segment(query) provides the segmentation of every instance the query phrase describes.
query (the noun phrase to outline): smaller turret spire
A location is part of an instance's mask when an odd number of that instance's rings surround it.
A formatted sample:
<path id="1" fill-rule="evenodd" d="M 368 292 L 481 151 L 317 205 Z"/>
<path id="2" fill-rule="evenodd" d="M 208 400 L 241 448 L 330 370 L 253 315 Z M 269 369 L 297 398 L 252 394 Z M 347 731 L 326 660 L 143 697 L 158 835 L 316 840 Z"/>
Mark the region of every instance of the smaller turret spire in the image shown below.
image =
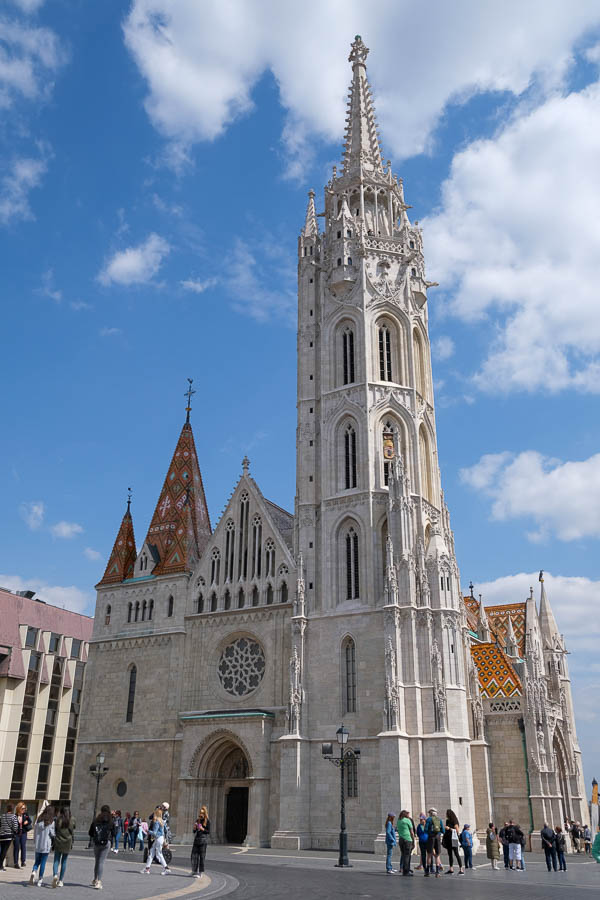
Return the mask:
<path id="1" fill-rule="evenodd" d="M 482 596 L 480 593 L 479 598 L 479 605 L 478 616 L 479 620 L 478 627 L 478 635 L 479 639 L 486 642 L 490 642 L 490 629 L 488 620 L 484 605 L 483 604 Z"/>
<path id="2" fill-rule="evenodd" d="M 133 571 L 137 554 L 136 550 L 133 523 L 130 510 L 131 504 L 131 488 L 128 488 L 127 506 L 110 556 L 103 576 L 98 586 L 102 585 L 119 583 L 133 576 Z"/>
<path id="3" fill-rule="evenodd" d="M 540 628 L 544 641 L 551 646 L 555 646 L 555 639 L 560 637 L 560 633 L 549 602 L 546 594 L 543 574 L 543 570 L 539 573 L 540 591 L 540 596 L 539 615 Z"/>
<path id="4" fill-rule="evenodd" d="M 515 657 L 519 656 L 519 645 L 514 630 L 512 618 L 509 612 L 508 616 L 505 641 L 505 649 L 508 656 Z"/>
<path id="5" fill-rule="evenodd" d="M 360 35 L 356 35 L 348 60 L 352 63 L 353 75 L 349 96 L 343 159 L 344 175 L 360 167 L 383 174 L 382 154 L 377 131 L 377 126 L 371 90 L 366 73 L 366 60 L 369 50 L 364 44 Z"/>
<path id="6" fill-rule="evenodd" d="M 304 237 L 314 237 L 318 235 L 318 228 L 316 212 L 314 200 L 315 192 L 311 189 L 308 193 L 309 198 L 307 208 L 304 227 L 302 232 Z"/>

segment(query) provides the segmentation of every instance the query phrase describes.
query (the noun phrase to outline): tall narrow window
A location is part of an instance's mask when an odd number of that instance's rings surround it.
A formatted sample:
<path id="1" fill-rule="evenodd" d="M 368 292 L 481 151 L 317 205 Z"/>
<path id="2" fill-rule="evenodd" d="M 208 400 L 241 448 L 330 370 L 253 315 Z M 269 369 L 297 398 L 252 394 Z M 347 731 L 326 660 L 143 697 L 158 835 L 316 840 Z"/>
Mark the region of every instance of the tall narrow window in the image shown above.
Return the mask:
<path id="1" fill-rule="evenodd" d="M 416 329 L 413 331 L 413 348 L 415 376 L 415 387 L 420 396 L 426 399 L 426 386 L 425 359 L 421 337 Z"/>
<path id="2" fill-rule="evenodd" d="M 135 622 L 137 622 L 139 618 L 140 605 L 139 601 L 136 601 L 135 606 Z"/>
<path id="3" fill-rule="evenodd" d="M 238 608 L 243 608 L 245 604 L 245 596 L 243 588 L 240 588 L 238 594 Z"/>
<path id="4" fill-rule="evenodd" d="M 347 637 L 342 644 L 342 687 L 343 691 L 342 704 L 343 715 L 356 712 L 356 663 L 355 644 L 352 638 Z"/>
<path id="5" fill-rule="evenodd" d="M 238 579 L 247 579 L 248 559 L 248 534 L 249 502 L 247 493 L 242 493 L 240 503 L 240 536 L 238 552 Z"/>
<path id="6" fill-rule="evenodd" d="M 231 594 L 229 590 L 226 590 L 224 597 L 224 609 L 228 611 L 231 607 Z"/>
<path id="7" fill-rule="evenodd" d="M 393 381 L 391 343 L 391 334 L 389 326 L 384 323 L 379 328 L 378 339 L 379 337 L 379 358 L 380 380 L 387 381 Z"/>
<path id="8" fill-rule="evenodd" d="M 270 606 L 273 602 L 273 588 L 270 582 L 267 586 L 266 595 L 266 603 Z"/>
<path id="9" fill-rule="evenodd" d="M 345 489 L 357 488 L 357 465 L 356 442 L 356 433 L 352 425 L 348 425 L 345 430 L 344 435 L 344 457 L 345 461 L 344 476 L 344 483 Z"/>
<path id="10" fill-rule="evenodd" d="M 142 613 L 141 620 L 145 622 L 147 607 L 147 601 L 143 599 L 142 608 Z"/>
<path id="11" fill-rule="evenodd" d="M 152 598 L 149 602 L 148 611 L 148 620 L 152 620 L 153 616 L 154 605 L 154 601 Z"/>
<path id="12" fill-rule="evenodd" d="M 419 431 L 419 449 L 420 461 L 421 483 L 421 490 L 422 496 L 431 503 L 433 503 L 432 476 L 431 456 L 429 448 L 429 441 L 424 427 L 422 424 Z"/>
<path id="13" fill-rule="evenodd" d="M 288 587 L 285 581 L 281 583 L 280 592 L 280 603 L 288 603 Z"/>
<path id="14" fill-rule="evenodd" d="M 133 716 L 135 696 L 137 670 L 135 665 L 133 665 L 130 670 L 129 685 L 127 705 L 126 716 L 126 722 L 133 722 Z"/>
<path id="15" fill-rule="evenodd" d="M 171 617 L 173 616 L 174 606 L 174 599 L 172 595 L 168 597 L 167 612 L 167 617 Z"/>
<path id="16" fill-rule="evenodd" d="M 234 558 L 235 527 L 233 521 L 229 520 L 226 525 L 226 538 L 225 561 L 225 582 L 233 580 Z"/>
<path id="17" fill-rule="evenodd" d="M 346 599 L 359 599 L 359 556 L 358 535 L 352 526 L 346 534 L 345 539 L 346 569 Z"/>
<path id="18" fill-rule="evenodd" d="M 132 614 L 133 606 L 132 602 L 128 602 L 128 611 L 127 622 L 131 624 L 132 618 Z"/>
<path id="19" fill-rule="evenodd" d="M 197 606 L 196 611 L 198 614 L 203 613 L 204 609 L 204 598 L 202 592 L 200 592 L 197 599 Z"/>
<path id="20" fill-rule="evenodd" d="M 352 329 L 346 328 L 343 333 L 342 338 L 343 375 L 343 384 L 353 383 L 355 380 L 355 368 L 354 345 L 354 333 Z"/>
<path id="21" fill-rule="evenodd" d="M 274 541 L 269 537 L 265 543 L 265 577 L 274 577 L 275 573 L 275 546 Z"/>
<path id="22" fill-rule="evenodd" d="M 255 607 L 259 605 L 259 594 L 258 587 L 255 585 L 252 590 L 252 606 Z"/>
<path id="23" fill-rule="evenodd" d="M 110 604 L 106 606 L 105 621 L 105 625 L 109 625 L 110 624 L 111 616 L 111 606 Z"/>
<path id="24" fill-rule="evenodd" d="M 253 519 L 252 540 L 252 578 L 260 578 L 261 576 L 262 533 L 262 522 L 260 516 L 255 515 Z"/>
<path id="25" fill-rule="evenodd" d="M 212 612 L 216 612 L 217 610 L 218 602 L 216 593 L 213 591 L 210 598 L 210 611 Z"/>
<path id="26" fill-rule="evenodd" d="M 357 759 L 354 757 L 349 757 L 346 761 L 346 798 L 354 798 L 358 797 L 358 770 Z"/>
<path id="27" fill-rule="evenodd" d="M 219 585 L 220 575 L 220 551 L 216 548 L 214 548 L 211 554 L 211 584 Z"/>

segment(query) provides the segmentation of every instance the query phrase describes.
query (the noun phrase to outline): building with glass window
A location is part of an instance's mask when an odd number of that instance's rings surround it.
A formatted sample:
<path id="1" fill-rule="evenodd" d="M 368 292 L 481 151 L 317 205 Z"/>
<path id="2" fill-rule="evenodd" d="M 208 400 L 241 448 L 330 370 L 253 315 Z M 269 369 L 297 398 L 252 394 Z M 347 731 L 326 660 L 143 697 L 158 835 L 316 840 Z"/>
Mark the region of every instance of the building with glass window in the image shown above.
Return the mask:
<path id="1" fill-rule="evenodd" d="M 86 662 L 93 625 L 92 618 L 46 604 L 31 592 L 13 593 L 0 588 L 0 802 L 25 800 L 32 811 L 45 799 L 55 803 L 69 803 L 71 799 L 76 745 Z"/>
<path id="2" fill-rule="evenodd" d="M 462 596 L 449 514 L 440 482 L 428 323 L 428 292 L 421 227 L 408 219 L 403 184 L 382 157 L 366 70 L 367 48 L 358 36 L 350 49 L 352 72 L 343 160 L 325 187 L 319 215 L 312 190 L 298 244 L 298 340 L 296 494 L 293 516 L 265 498 L 243 459 L 241 475 L 213 532 L 211 526 L 188 409 L 146 536 L 138 551 L 129 503 L 98 590 L 76 764 L 76 814 L 81 822 L 94 802 L 89 768 L 102 749 L 111 775 L 102 782 L 102 803 L 150 812 L 157 802 L 170 802 L 171 824 L 180 839 L 188 837 L 201 803 L 209 806 L 213 839 L 284 848 L 333 848 L 338 843 L 340 774 L 324 757 L 342 723 L 350 733 L 348 747 L 360 750 L 342 770 L 350 850 L 384 850 L 383 824 L 388 811 L 454 808 L 460 820 L 483 832 L 491 818 L 511 813 L 532 831 L 545 821 L 587 817 L 564 645 L 546 599 L 519 604 L 514 623 L 487 627 L 485 606 Z M 519 625 L 525 638 L 517 648 L 511 629 Z"/>

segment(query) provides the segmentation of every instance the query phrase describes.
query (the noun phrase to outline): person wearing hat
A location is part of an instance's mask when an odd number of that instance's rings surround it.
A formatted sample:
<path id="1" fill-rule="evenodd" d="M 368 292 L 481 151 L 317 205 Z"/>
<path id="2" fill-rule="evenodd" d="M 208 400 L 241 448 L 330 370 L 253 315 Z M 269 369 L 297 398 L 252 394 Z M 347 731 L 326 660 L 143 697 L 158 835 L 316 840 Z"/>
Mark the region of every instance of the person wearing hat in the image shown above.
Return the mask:
<path id="1" fill-rule="evenodd" d="M 397 845 L 396 832 L 394 825 L 395 814 L 391 813 L 388 813 L 387 819 L 385 825 L 385 837 L 387 853 L 386 856 L 386 870 L 387 874 L 395 874 L 396 870 L 393 868 L 392 861 L 393 849 Z"/>
<path id="2" fill-rule="evenodd" d="M 424 874 L 426 878 L 431 873 L 438 877 L 443 869 L 440 856 L 441 850 L 441 839 L 445 830 L 444 826 L 438 814 L 437 809 L 432 807 L 428 811 L 428 817 L 425 824 L 428 837 L 427 844 L 427 862 Z"/>

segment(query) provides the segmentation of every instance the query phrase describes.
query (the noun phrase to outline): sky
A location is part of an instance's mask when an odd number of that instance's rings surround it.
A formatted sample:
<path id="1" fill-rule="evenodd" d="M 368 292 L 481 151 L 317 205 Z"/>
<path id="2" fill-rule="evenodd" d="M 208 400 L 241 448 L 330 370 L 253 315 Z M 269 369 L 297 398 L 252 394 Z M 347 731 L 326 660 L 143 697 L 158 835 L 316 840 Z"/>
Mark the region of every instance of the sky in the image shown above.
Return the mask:
<path id="1" fill-rule="evenodd" d="M 186 378 L 194 378 L 193 425 L 213 526 L 239 477 L 244 453 L 265 496 L 292 511 L 295 487 L 296 293 L 297 240 L 311 187 L 322 210 L 323 187 L 341 156 L 351 41 L 358 32 L 371 50 L 368 62 L 384 153 L 403 180 L 411 217 L 423 227 L 427 276 L 440 284 L 428 293 L 440 463 L 465 593 L 471 579 L 486 604 L 523 601 L 543 568 L 549 597 L 567 642 L 587 785 L 600 774 L 600 623 L 600 320 L 598 288 L 600 281 L 600 8 L 595 0 L 505 0 L 501 3 L 392 0 L 306 0 L 299 18 L 294 5 L 268 0 L 120 0 L 0 0 L 0 264 L 2 416 L 0 451 L 0 584 L 10 589 L 32 588 L 49 602 L 89 613 L 131 488 L 137 543 L 142 543 L 184 418 Z"/>

